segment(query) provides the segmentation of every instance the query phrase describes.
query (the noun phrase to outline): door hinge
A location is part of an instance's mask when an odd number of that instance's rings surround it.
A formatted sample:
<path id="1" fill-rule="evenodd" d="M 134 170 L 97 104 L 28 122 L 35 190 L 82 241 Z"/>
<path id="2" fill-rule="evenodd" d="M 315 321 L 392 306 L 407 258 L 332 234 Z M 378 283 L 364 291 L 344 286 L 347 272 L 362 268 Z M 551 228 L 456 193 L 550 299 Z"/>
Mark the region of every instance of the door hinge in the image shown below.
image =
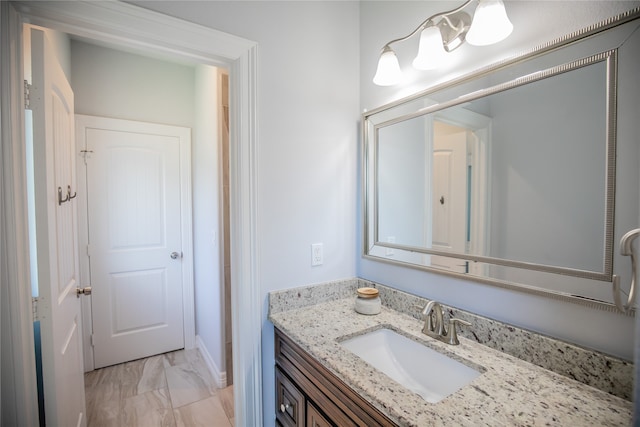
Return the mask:
<path id="1" fill-rule="evenodd" d="M 87 244 L 86 251 L 87 256 L 90 257 L 91 257 L 91 245 L 89 244 Z"/>
<path id="2" fill-rule="evenodd" d="M 83 149 L 84 150 L 80 150 L 80 155 L 83 157 L 84 161 L 85 166 L 86 165 L 88 164 L 87 161 L 88 158 L 91 158 L 91 154 L 93 153 L 93 150 L 89 150 Z"/>
<path id="3" fill-rule="evenodd" d="M 39 298 L 37 297 L 32 297 L 32 310 L 33 322 L 38 321 L 40 320 L 38 316 L 38 302 Z"/>
<path id="4" fill-rule="evenodd" d="M 26 79 L 25 81 L 24 79 L 24 95 L 25 109 L 29 110 L 31 109 L 30 102 L 30 92 L 31 86 Z"/>
<path id="5" fill-rule="evenodd" d="M 93 348 L 95 346 L 94 339 L 94 334 L 91 334 L 90 337 L 90 344 Z"/>

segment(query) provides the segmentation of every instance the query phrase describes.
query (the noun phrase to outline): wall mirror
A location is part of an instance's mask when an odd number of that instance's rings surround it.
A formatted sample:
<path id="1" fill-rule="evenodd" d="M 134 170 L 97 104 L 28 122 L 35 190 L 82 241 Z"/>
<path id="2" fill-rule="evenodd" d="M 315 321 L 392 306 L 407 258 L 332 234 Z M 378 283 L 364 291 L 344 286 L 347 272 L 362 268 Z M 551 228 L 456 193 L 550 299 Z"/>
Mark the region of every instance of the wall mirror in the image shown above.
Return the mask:
<path id="1" fill-rule="evenodd" d="M 637 136 L 640 132 L 634 98 L 640 96 L 638 84 L 640 37 L 639 10 L 567 36 L 555 42 L 453 81 L 363 114 L 364 164 L 364 257 L 411 266 L 604 308 L 611 309 L 613 276 L 630 283 L 630 262 L 619 255 L 617 245 L 621 235 L 638 225 L 640 205 L 637 165 L 640 158 Z"/>

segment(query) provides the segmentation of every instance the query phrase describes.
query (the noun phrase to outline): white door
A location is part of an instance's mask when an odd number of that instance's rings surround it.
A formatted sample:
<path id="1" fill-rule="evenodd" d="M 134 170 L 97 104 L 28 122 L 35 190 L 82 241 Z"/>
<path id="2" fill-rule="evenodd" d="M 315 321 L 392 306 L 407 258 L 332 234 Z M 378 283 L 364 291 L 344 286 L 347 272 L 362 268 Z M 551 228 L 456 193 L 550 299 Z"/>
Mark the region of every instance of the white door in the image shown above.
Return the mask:
<path id="1" fill-rule="evenodd" d="M 38 30 L 31 30 L 32 75 L 31 104 L 33 119 L 37 256 L 39 291 L 38 314 L 41 324 L 43 378 L 46 421 L 49 426 L 86 426 L 83 368 L 80 301 L 76 292 L 78 285 L 77 217 L 75 192 L 76 188 L 75 161 L 74 114 L 73 93 L 44 33 Z"/>
<path id="2" fill-rule="evenodd" d="M 98 368 L 169 351 L 184 348 L 182 249 L 183 241 L 181 227 L 181 144 L 189 143 L 190 131 L 184 128 L 97 117 L 78 116 L 79 146 L 83 144 L 86 168 L 87 209 L 90 273 L 92 289 L 92 310 L 94 367 Z"/>
<path id="3" fill-rule="evenodd" d="M 467 214 L 467 130 L 435 120 L 434 126 L 432 217 L 432 248 L 459 253 L 465 253 L 467 226 L 466 222 Z M 431 265 L 463 273 L 467 271 L 467 262 L 460 259 L 436 256 L 431 256 Z"/>

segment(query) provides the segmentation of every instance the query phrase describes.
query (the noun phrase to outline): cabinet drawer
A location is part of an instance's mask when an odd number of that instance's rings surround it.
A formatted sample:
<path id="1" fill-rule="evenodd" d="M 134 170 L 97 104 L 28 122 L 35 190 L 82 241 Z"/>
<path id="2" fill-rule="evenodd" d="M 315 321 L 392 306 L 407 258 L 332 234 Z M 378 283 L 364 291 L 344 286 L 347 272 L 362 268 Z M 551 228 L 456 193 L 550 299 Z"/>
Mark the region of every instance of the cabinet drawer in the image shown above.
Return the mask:
<path id="1" fill-rule="evenodd" d="M 290 427 L 305 426 L 305 397 L 295 385 L 277 368 L 276 371 L 276 418 L 283 427 Z"/>

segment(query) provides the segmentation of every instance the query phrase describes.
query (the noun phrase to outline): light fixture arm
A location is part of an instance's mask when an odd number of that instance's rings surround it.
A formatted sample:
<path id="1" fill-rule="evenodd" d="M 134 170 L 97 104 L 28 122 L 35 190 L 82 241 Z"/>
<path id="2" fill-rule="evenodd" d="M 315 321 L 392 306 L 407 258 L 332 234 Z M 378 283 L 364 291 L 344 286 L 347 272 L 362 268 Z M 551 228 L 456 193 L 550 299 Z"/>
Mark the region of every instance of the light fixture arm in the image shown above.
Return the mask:
<path id="1" fill-rule="evenodd" d="M 446 21 L 451 28 L 456 30 L 460 30 L 460 28 L 455 25 L 451 20 L 448 15 L 444 15 L 443 14 L 442 19 Z"/>
<path id="2" fill-rule="evenodd" d="M 475 0 L 469 0 L 465 2 L 465 3 L 458 7 L 449 11 L 438 13 L 431 16 L 425 20 L 412 32 L 406 36 L 392 40 L 383 46 L 382 51 L 390 49 L 390 45 L 395 43 L 404 41 L 409 39 L 421 31 L 428 27 L 429 22 L 433 22 L 437 17 L 443 17 L 452 27 L 451 22 L 448 18 L 448 15 L 451 15 L 461 11 L 462 10 Z"/>
<path id="3" fill-rule="evenodd" d="M 469 28 L 467 27 L 469 26 L 465 27 L 465 23 L 463 20 L 459 20 L 457 24 L 457 25 L 451 20 L 450 15 L 442 15 L 442 20 L 446 21 L 446 22 L 450 28 L 456 32 L 456 35 L 459 34 Z"/>
<path id="4" fill-rule="evenodd" d="M 401 81 L 403 74 L 396 54 L 391 47 L 392 44 L 405 41 L 420 33 L 420 38 L 417 54 L 412 63 L 414 69 L 421 70 L 432 70 L 447 62 L 447 54 L 455 50 L 466 42 L 473 45 L 482 46 L 496 43 L 504 39 L 511 33 L 513 26 L 507 16 L 502 0 L 466 0 L 463 4 L 451 10 L 435 14 L 426 19 L 414 30 L 406 36 L 391 40 L 383 46 L 373 80 L 374 84 L 381 86 L 391 86 Z M 474 1 L 479 2 L 473 12 L 464 10 Z"/>

